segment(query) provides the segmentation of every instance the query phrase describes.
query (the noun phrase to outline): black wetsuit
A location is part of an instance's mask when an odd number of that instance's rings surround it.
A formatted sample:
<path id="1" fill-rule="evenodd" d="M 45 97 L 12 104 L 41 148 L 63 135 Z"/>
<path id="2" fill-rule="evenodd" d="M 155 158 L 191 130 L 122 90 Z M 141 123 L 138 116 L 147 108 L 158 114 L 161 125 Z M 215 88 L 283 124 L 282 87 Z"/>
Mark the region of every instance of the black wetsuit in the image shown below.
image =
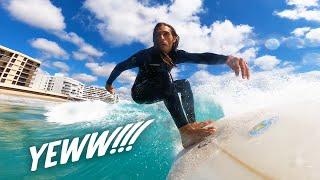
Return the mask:
<path id="1" fill-rule="evenodd" d="M 160 101 L 164 101 L 165 105 L 173 118 L 177 127 L 179 128 L 187 124 L 195 121 L 195 117 L 193 95 L 191 90 L 190 83 L 186 80 L 179 80 L 173 81 L 171 74 L 170 75 L 171 68 L 161 59 L 159 51 L 156 48 L 152 47 L 140 51 L 124 61 L 116 65 L 107 81 L 107 84 L 111 85 L 114 80 L 124 71 L 132 68 L 139 67 L 139 71 L 131 91 L 132 98 L 137 103 L 142 104 L 148 104 Z M 176 50 L 168 54 L 172 59 L 174 64 L 186 63 L 209 64 L 221 64 L 225 63 L 227 56 L 210 53 L 191 53 L 181 50 Z M 182 106 L 179 97 L 179 91 L 181 94 Z"/>

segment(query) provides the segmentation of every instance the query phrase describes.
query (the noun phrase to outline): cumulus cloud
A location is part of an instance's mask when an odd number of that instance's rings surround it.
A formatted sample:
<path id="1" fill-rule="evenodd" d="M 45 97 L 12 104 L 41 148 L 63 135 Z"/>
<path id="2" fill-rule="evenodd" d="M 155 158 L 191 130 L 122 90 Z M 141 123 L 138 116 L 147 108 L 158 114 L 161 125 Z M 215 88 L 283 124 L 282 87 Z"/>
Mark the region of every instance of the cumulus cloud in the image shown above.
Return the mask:
<path id="1" fill-rule="evenodd" d="M 253 32 L 253 28 L 248 25 L 235 25 L 229 20 L 215 22 L 208 26 L 201 24 L 198 14 L 203 12 L 202 5 L 202 0 L 194 0 L 186 1 L 180 0 L 172 1 L 167 4 L 148 6 L 137 0 L 132 0 L 126 1 L 126 6 L 123 6 L 123 1 L 102 0 L 85 0 L 84 7 L 94 14 L 100 22 L 97 26 L 102 37 L 107 41 L 117 45 L 129 44 L 133 42 L 139 42 L 147 46 L 152 46 L 152 32 L 153 28 L 157 22 L 162 21 L 172 24 L 176 29 L 180 36 L 181 42 L 180 47 L 188 51 L 199 52 L 207 51 L 224 54 L 232 54 L 241 53 L 255 44 L 255 42 L 252 38 Z"/>
<path id="2" fill-rule="evenodd" d="M 52 56 L 56 58 L 60 58 L 67 59 L 68 57 L 68 56 L 67 52 L 56 43 L 57 42 L 50 41 L 44 38 L 38 38 L 30 41 L 31 46 L 37 49 L 38 49 L 47 56 L 51 57 Z"/>
<path id="3" fill-rule="evenodd" d="M 134 71 L 128 70 L 126 71 L 124 71 L 117 79 L 120 83 L 124 84 L 128 84 L 129 85 L 133 84 L 136 77 L 136 73 Z"/>
<path id="4" fill-rule="evenodd" d="M 103 64 L 95 63 L 86 63 L 85 66 L 91 70 L 93 74 L 94 74 L 101 77 L 108 77 L 115 66 L 117 64 L 113 63 L 107 63 Z"/>
<path id="5" fill-rule="evenodd" d="M 60 61 L 56 61 L 52 63 L 53 67 L 55 67 L 61 70 L 62 72 L 63 73 L 68 72 L 70 68 L 69 67 L 66 63 Z"/>
<path id="6" fill-rule="evenodd" d="M 290 33 L 298 37 L 304 36 L 307 32 L 309 32 L 311 28 L 309 27 L 302 27 L 294 29 L 294 30 Z"/>
<path id="7" fill-rule="evenodd" d="M 105 63 L 101 64 L 97 63 L 86 63 L 85 66 L 91 70 L 93 74 L 103 77 L 108 78 L 110 74 L 116 65 L 115 63 Z M 134 82 L 136 75 L 137 74 L 133 71 L 131 70 L 127 70 L 123 72 L 122 72 L 120 76 L 117 79 L 117 81 L 123 84 L 131 84 Z"/>
<path id="8" fill-rule="evenodd" d="M 12 0 L 10 1 L 5 1 L 4 6 L 9 12 L 10 14 L 18 20 L 35 27 L 47 30 L 61 30 L 65 29 L 66 26 L 64 22 L 64 18 L 61 12 L 61 9 L 56 7 L 48 0 Z"/>
<path id="9" fill-rule="evenodd" d="M 105 53 L 103 52 L 98 50 L 91 45 L 86 42 L 84 42 L 86 41 L 75 33 L 73 32 L 68 33 L 64 31 L 58 31 L 54 32 L 54 34 L 61 39 L 66 41 L 70 42 L 79 47 L 79 50 L 76 52 L 79 53 L 86 55 L 86 57 L 100 57 Z"/>
<path id="10" fill-rule="evenodd" d="M 79 37 L 76 33 L 72 32 L 65 32 L 66 25 L 64 21 L 64 17 L 62 13 L 61 9 L 53 5 L 50 0 L 5 0 L 2 4 L 7 11 L 16 19 L 29 25 L 35 27 L 45 30 L 50 33 L 52 33 L 61 39 L 72 43 L 79 47 L 78 53 L 87 54 L 88 58 L 91 57 L 95 58 L 96 57 L 101 57 L 103 54 L 103 52 L 98 50 L 91 45 L 86 42 L 83 38 Z"/>
<path id="11" fill-rule="evenodd" d="M 78 73 L 80 74 L 73 74 L 72 78 L 84 83 L 89 83 L 94 82 L 98 79 L 96 78 L 98 77 L 94 76 L 88 74 L 82 73 Z"/>
<path id="12" fill-rule="evenodd" d="M 308 53 L 304 55 L 302 63 L 305 65 L 315 65 L 320 66 L 320 53 Z"/>
<path id="13" fill-rule="evenodd" d="M 314 46 L 320 46 L 320 28 L 314 28 L 316 29 L 311 29 L 308 33 L 307 32 L 305 36 L 308 41 Z"/>
<path id="14" fill-rule="evenodd" d="M 75 51 L 73 51 L 72 54 L 72 56 L 74 59 L 82 61 L 83 60 L 88 59 L 89 56 L 86 54 L 81 52 Z"/>
<path id="15" fill-rule="evenodd" d="M 286 18 L 292 20 L 304 19 L 308 21 L 313 21 L 320 22 L 320 13 L 319 4 L 318 0 L 287 0 L 286 3 L 290 6 L 294 6 L 290 9 L 286 9 L 282 11 L 275 11 L 274 14 L 282 18 Z"/>
<path id="16" fill-rule="evenodd" d="M 315 28 L 313 29 L 309 27 L 300 27 L 302 28 L 297 28 L 295 29 L 291 32 L 292 36 L 287 37 L 283 38 L 283 42 L 290 48 L 296 48 L 315 47 L 319 47 L 320 45 L 320 28 Z"/>
<path id="17" fill-rule="evenodd" d="M 318 6 L 318 0 L 286 0 L 286 1 L 288 5 L 292 5 L 300 7 L 311 7 Z"/>
<path id="18" fill-rule="evenodd" d="M 280 62 L 281 61 L 274 56 L 266 55 L 259 57 L 254 61 L 254 64 L 263 70 L 271 70 L 277 66 Z"/>

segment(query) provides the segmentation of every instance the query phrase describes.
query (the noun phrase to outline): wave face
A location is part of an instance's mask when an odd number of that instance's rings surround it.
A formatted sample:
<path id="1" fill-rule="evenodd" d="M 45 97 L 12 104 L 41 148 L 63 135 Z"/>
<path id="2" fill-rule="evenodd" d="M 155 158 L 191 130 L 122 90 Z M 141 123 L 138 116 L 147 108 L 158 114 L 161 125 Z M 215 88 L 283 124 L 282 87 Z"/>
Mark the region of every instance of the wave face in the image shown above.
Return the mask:
<path id="1" fill-rule="evenodd" d="M 180 144 L 180 137 L 174 123 L 162 102 L 149 105 L 139 105 L 130 100 L 121 100 L 116 104 L 109 104 L 99 101 L 55 103 L 0 95 L 0 114 L 0 171 L 0 177 L 13 178 L 30 177 L 43 178 L 64 177 L 62 178 L 89 177 L 112 179 L 165 179 L 177 154 L 182 148 Z M 219 119 L 225 116 L 230 116 L 252 111 L 265 107 L 291 103 L 297 103 L 318 98 L 320 97 L 320 72 L 294 73 L 289 68 L 271 71 L 253 73 L 251 81 L 241 80 L 230 73 L 217 76 L 210 75 L 205 71 L 199 71 L 189 78 L 192 84 L 195 100 L 195 107 L 197 119 L 201 121 L 208 119 Z M 87 160 L 82 155 L 78 162 L 59 165 L 45 170 L 40 162 L 37 172 L 30 172 L 32 161 L 28 147 L 36 145 L 38 149 L 41 144 L 67 138 L 82 137 L 87 133 L 111 131 L 120 126 L 148 119 L 156 120 L 138 137 L 131 151 L 100 157 L 94 156 L 94 159 Z"/>

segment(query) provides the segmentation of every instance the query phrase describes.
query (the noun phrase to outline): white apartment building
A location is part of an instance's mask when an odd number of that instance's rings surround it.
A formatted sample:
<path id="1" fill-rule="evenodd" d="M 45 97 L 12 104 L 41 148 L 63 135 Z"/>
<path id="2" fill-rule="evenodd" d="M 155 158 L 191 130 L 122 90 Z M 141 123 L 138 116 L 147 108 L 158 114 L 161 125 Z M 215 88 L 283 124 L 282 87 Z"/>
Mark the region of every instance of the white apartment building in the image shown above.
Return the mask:
<path id="1" fill-rule="evenodd" d="M 48 84 L 51 76 L 50 77 L 49 73 L 44 72 L 40 71 L 37 71 L 31 82 L 31 86 L 30 86 L 31 88 L 40 90 L 47 91 Z"/>
<path id="2" fill-rule="evenodd" d="M 51 76 L 49 79 L 47 87 L 47 90 L 50 91 L 57 93 L 59 93 L 73 97 L 83 97 L 84 85 L 84 84 L 78 81 L 68 77 L 60 76 Z"/>
<path id="3" fill-rule="evenodd" d="M 8 48 L 0 45 L 0 84 L 9 85 L 15 85 L 27 87 L 30 87 L 31 81 L 33 78 L 37 69 L 40 65 L 41 62 L 26 55 L 17 51 Z"/>
<path id="4" fill-rule="evenodd" d="M 96 86 L 85 86 L 83 96 L 83 98 L 87 99 L 96 100 L 100 100 L 104 98 L 108 93 L 104 88 L 100 88 Z"/>

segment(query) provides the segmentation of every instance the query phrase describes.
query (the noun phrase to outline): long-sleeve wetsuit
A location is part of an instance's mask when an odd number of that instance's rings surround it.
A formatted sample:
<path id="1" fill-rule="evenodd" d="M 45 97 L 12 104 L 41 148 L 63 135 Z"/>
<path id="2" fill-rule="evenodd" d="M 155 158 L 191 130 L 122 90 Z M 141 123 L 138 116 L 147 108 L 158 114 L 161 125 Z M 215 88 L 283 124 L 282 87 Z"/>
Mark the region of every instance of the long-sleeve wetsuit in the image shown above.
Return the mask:
<path id="1" fill-rule="evenodd" d="M 195 121 L 194 105 L 193 96 L 191 89 L 190 84 L 187 80 L 179 80 L 173 81 L 170 73 L 171 69 L 161 58 L 159 51 L 152 47 L 140 51 L 124 61 L 116 65 L 109 77 L 106 84 L 111 85 L 116 78 L 124 71 L 132 68 L 139 67 L 139 71 L 133 86 L 131 90 L 131 94 L 134 101 L 140 104 L 148 104 L 160 101 L 164 101 L 164 102 L 176 125 L 179 128 L 187 124 Z M 173 60 L 174 64 L 186 63 L 209 64 L 222 64 L 226 62 L 227 56 L 210 53 L 191 53 L 181 50 L 177 50 L 168 54 Z M 178 93 L 181 92 L 181 98 L 182 104 L 181 104 Z"/>

